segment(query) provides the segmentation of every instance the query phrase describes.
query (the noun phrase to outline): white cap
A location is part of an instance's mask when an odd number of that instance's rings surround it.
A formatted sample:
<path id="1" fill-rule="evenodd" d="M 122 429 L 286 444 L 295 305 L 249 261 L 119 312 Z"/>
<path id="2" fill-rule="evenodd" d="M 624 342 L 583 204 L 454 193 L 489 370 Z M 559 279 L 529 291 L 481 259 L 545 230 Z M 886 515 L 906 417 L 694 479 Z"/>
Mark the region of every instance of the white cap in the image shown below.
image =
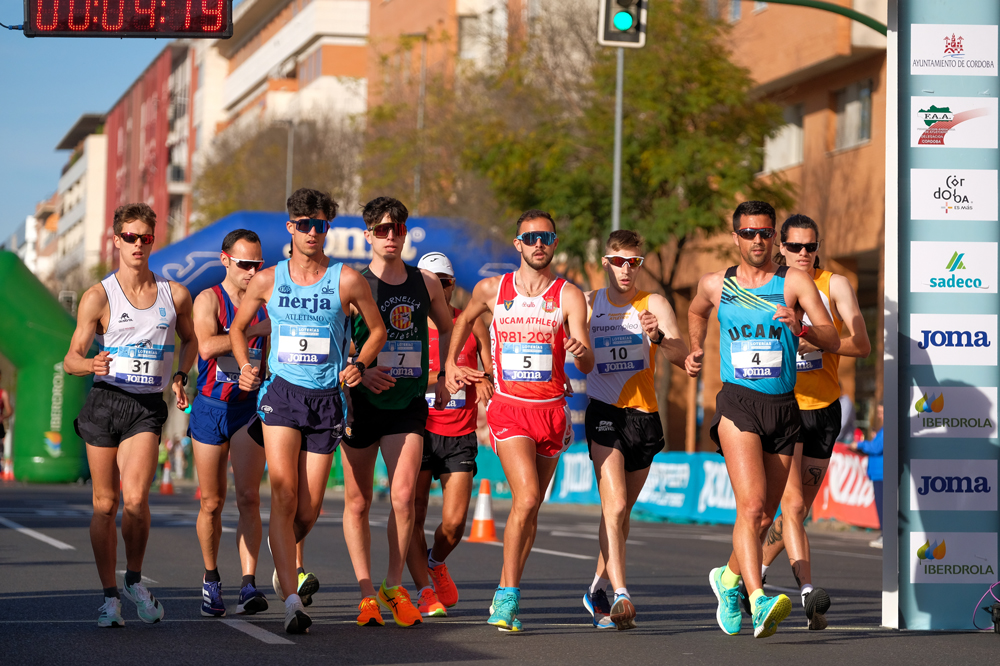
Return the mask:
<path id="1" fill-rule="evenodd" d="M 417 265 L 418 269 L 424 269 L 437 274 L 445 274 L 454 278 L 454 271 L 451 263 L 447 256 L 440 252 L 431 252 L 422 256 Z"/>

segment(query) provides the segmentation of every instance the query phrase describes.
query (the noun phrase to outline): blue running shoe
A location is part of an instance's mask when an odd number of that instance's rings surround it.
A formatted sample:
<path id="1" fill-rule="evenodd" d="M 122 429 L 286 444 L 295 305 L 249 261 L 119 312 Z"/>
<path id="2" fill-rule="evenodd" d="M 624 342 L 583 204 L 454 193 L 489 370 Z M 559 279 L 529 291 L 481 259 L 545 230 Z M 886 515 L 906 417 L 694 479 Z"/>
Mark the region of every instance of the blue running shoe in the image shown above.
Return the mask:
<path id="1" fill-rule="evenodd" d="M 495 598 L 493 612 L 488 620 L 488 624 L 495 626 L 501 631 L 517 632 L 522 630 L 521 623 L 516 619 L 519 612 L 519 592 L 506 592 Z"/>
<path id="2" fill-rule="evenodd" d="M 237 608 L 237 614 L 253 615 L 268 610 L 268 603 L 264 594 L 260 591 L 252 584 L 248 584 L 240 590 L 239 602 Z"/>
<path id="3" fill-rule="evenodd" d="M 201 609 L 201 615 L 207 617 L 225 617 L 226 611 L 222 596 L 221 582 L 207 582 L 203 581 L 203 599 Z"/>
<path id="4" fill-rule="evenodd" d="M 739 601 L 740 594 L 738 587 L 726 588 L 722 585 L 721 577 L 725 567 L 717 567 L 710 572 L 710 584 L 719 603 L 716 615 L 719 626 L 727 635 L 735 635 L 739 633 L 741 628 L 742 618 Z"/>
<path id="5" fill-rule="evenodd" d="M 610 604 L 604 589 L 598 589 L 592 595 L 589 590 L 583 595 L 583 604 L 593 618 L 593 625 L 598 628 L 612 628 L 615 626 L 610 618 Z"/>
<path id="6" fill-rule="evenodd" d="M 758 597 L 754 609 L 753 617 L 754 633 L 754 638 L 764 638 L 772 636 L 776 631 L 779 623 L 783 621 L 790 614 L 792 607 L 790 600 L 786 595 L 780 594 L 774 597 L 762 596 Z"/>

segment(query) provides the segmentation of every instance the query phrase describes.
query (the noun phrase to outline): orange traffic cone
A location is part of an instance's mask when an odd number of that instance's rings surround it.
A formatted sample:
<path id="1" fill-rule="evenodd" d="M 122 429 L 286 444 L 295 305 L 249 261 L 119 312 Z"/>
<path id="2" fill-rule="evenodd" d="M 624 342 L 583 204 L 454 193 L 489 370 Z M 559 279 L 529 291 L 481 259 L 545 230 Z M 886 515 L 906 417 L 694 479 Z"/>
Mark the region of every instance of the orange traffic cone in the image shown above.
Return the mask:
<path id="1" fill-rule="evenodd" d="M 481 482 L 471 531 L 468 541 L 485 543 L 498 542 L 492 508 L 490 485 L 488 480 L 484 479 Z"/>
<path id="2" fill-rule="evenodd" d="M 0 480 L 7 481 L 15 481 L 12 459 L 10 458 L 4 458 L 0 467 L 2 467 L 2 471 L 0 471 Z"/>
<path id="3" fill-rule="evenodd" d="M 174 494 L 174 487 L 171 478 L 170 471 L 171 473 L 171 468 L 169 460 L 164 463 L 163 474 L 160 487 L 160 495 L 170 495 Z"/>
<path id="4" fill-rule="evenodd" d="M 200 488 L 200 484 L 196 489 L 196 491 L 194 497 L 195 500 L 200 500 L 202 497 Z"/>

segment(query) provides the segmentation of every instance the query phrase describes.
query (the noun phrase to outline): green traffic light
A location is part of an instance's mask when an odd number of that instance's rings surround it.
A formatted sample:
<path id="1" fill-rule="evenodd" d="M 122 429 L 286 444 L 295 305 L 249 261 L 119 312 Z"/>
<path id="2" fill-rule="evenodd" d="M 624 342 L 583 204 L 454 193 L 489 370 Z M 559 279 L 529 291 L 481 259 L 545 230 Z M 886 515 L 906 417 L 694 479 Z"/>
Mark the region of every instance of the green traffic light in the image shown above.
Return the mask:
<path id="1" fill-rule="evenodd" d="M 630 12 L 626 11 L 618 11 L 613 18 L 613 24 L 615 28 L 621 31 L 626 31 L 633 27 L 634 23 L 634 18 Z"/>

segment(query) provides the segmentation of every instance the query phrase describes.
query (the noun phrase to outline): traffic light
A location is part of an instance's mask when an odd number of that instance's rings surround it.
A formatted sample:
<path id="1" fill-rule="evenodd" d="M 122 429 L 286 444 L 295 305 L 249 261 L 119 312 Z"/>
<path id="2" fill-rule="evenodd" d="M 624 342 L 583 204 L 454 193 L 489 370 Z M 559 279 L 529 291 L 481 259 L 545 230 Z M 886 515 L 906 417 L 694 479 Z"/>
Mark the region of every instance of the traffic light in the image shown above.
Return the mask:
<path id="1" fill-rule="evenodd" d="M 640 48 L 645 46 L 647 10 L 648 0 L 600 0 L 600 11 L 598 31 L 598 41 L 599 45 L 633 48 Z"/>

